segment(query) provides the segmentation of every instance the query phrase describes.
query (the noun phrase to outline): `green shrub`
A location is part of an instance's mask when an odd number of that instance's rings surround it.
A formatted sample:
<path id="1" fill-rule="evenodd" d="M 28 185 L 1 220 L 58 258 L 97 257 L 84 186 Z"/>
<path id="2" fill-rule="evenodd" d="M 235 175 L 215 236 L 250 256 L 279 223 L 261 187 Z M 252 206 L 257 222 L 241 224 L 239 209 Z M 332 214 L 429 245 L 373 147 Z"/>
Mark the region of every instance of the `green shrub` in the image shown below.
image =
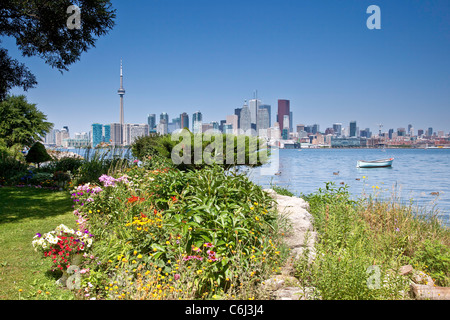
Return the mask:
<path id="1" fill-rule="evenodd" d="M 95 263 L 90 264 L 90 272 L 84 283 L 97 283 L 95 291 L 98 296 L 115 299 L 122 297 L 129 299 L 155 299 L 225 297 L 260 298 L 264 296 L 257 285 L 271 273 L 279 272 L 283 258 L 278 232 L 278 217 L 272 206 L 272 200 L 260 187 L 252 184 L 246 176 L 228 173 L 223 168 L 216 166 L 186 172 L 171 168 L 147 169 L 134 166 L 113 176 L 102 176 L 101 191 L 91 184 L 78 187 L 72 194 L 80 225 L 94 235 L 93 254 L 96 258 Z M 97 277 L 99 273 L 108 274 L 108 278 Z"/>
<path id="2" fill-rule="evenodd" d="M 52 160 L 51 156 L 48 154 L 43 144 L 39 142 L 35 142 L 32 146 L 28 152 L 28 153 L 25 158 L 28 164 L 29 163 L 36 163 L 39 168 L 41 163 L 46 162 Z"/>
<path id="3" fill-rule="evenodd" d="M 21 177 L 25 175 L 28 167 L 26 163 L 20 161 L 15 159 L 11 156 L 4 154 L 0 155 L 0 177 L 5 183 L 12 184 L 17 183 Z"/>
<path id="4" fill-rule="evenodd" d="M 54 172 L 58 171 L 75 173 L 83 164 L 83 160 L 81 159 L 70 157 L 65 157 L 60 159 L 52 162 L 52 169 Z"/>

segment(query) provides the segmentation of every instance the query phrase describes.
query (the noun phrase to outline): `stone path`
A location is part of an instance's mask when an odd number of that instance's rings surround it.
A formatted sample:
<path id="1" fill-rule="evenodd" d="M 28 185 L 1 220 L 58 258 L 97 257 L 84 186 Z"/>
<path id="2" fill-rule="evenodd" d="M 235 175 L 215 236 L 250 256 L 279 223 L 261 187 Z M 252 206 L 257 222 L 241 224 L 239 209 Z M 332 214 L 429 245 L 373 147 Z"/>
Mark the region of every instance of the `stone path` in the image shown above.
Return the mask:
<path id="1" fill-rule="evenodd" d="M 313 226 L 313 216 L 308 212 L 309 204 L 301 198 L 295 197 L 283 196 L 278 194 L 272 189 L 265 190 L 276 202 L 277 211 L 281 216 L 286 218 L 291 227 L 285 236 L 285 242 L 291 250 L 291 257 L 282 270 L 281 275 L 275 275 L 269 279 L 265 280 L 263 284 L 272 294 L 273 298 L 279 300 L 295 300 L 320 299 L 316 294 L 315 288 L 309 287 L 305 288 L 301 287 L 299 282 L 294 276 L 294 272 L 293 261 L 301 257 L 305 249 L 308 250 L 308 259 L 311 263 L 315 256 L 315 250 L 314 246 L 317 236 Z M 421 271 L 414 270 L 412 266 L 408 265 L 400 268 L 399 274 L 410 279 L 410 294 L 412 299 L 421 300 L 450 300 L 450 287 L 440 287 L 436 286 L 431 278 Z"/>
<path id="2" fill-rule="evenodd" d="M 293 276 L 294 272 L 293 261 L 301 257 L 306 249 L 308 252 L 308 261 L 314 259 L 315 253 L 314 244 L 316 240 L 316 233 L 313 228 L 313 216 L 308 212 L 309 204 L 304 200 L 300 198 L 280 195 L 271 189 L 264 189 L 273 198 L 276 203 L 276 207 L 279 215 L 286 219 L 289 225 L 289 229 L 285 234 L 285 242 L 288 246 L 291 253 L 291 257 L 283 268 L 281 275 L 276 275 L 264 282 L 264 286 L 272 291 L 273 297 L 278 300 L 300 300 L 313 298 L 314 288 L 301 288 L 297 279 Z"/>

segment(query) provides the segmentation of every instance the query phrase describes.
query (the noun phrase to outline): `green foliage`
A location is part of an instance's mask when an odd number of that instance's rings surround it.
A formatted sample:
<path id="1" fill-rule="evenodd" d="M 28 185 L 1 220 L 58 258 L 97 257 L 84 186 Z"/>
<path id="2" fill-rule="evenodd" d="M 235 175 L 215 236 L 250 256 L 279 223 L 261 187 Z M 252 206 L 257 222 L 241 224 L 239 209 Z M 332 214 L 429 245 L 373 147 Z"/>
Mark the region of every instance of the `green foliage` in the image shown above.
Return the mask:
<path id="1" fill-rule="evenodd" d="M 206 134 L 208 133 L 195 134 L 185 131 L 188 134 L 179 136 L 173 135 L 154 135 L 138 138 L 132 146 L 132 155 L 141 160 L 149 156 L 153 157 L 157 155 L 163 157 L 172 162 L 172 165 L 181 170 L 190 170 L 201 169 L 208 166 L 215 165 L 220 165 L 227 169 L 237 165 L 259 166 L 266 162 L 267 150 L 261 148 L 260 141 L 257 137 L 245 136 L 239 136 L 224 134 Z M 174 157 L 180 157 L 180 163 L 174 163 Z M 227 148 L 227 145 L 232 147 Z"/>
<path id="2" fill-rule="evenodd" d="M 318 234 L 316 246 L 316 257 L 311 264 L 299 263 L 297 267 L 297 271 L 304 285 L 315 286 L 319 291 L 323 300 L 346 300 L 397 299 L 401 298 L 400 292 L 405 289 L 407 284 L 397 275 L 389 273 L 389 269 L 398 267 L 398 256 L 395 251 L 391 251 L 389 255 L 382 255 L 377 245 L 370 237 L 370 231 L 362 220 L 358 212 L 360 203 L 351 199 L 347 186 L 336 188 L 334 183 L 329 182 L 324 189 L 319 189 L 316 193 L 304 196 L 310 205 L 310 212 L 314 218 L 314 226 Z M 367 283 L 371 276 L 370 270 L 374 267 L 379 269 L 378 286 L 372 287 Z M 389 277 L 389 283 L 383 282 Z"/>
<path id="3" fill-rule="evenodd" d="M 83 164 L 83 160 L 81 159 L 70 157 L 64 157 L 60 159 L 53 161 L 51 165 L 51 170 L 54 172 L 58 171 L 75 173 Z"/>
<path id="4" fill-rule="evenodd" d="M 441 286 L 450 286 L 450 247 L 441 243 L 440 241 L 436 240 L 432 240 L 426 239 L 420 249 L 416 252 L 414 257 L 411 260 L 413 264 L 419 265 L 428 272 L 430 276 L 434 279 L 437 284 Z"/>
<path id="5" fill-rule="evenodd" d="M 8 96 L 5 100 L 0 102 L 0 140 L 3 140 L 8 148 L 9 148 L 16 144 L 27 145 L 31 145 L 36 141 L 40 140 L 40 137 L 45 135 L 52 128 L 53 124 L 46 121 L 47 119 L 45 115 L 36 108 L 36 104 L 29 104 L 24 95 L 19 96 Z"/>
<path id="6" fill-rule="evenodd" d="M 92 275 L 98 284 L 96 291 L 99 296 L 116 298 L 125 292 L 135 290 L 129 298 L 137 298 L 146 285 L 154 284 L 163 288 L 152 293 L 146 293 L 144 298 L 173 298 L 177 297 L 204 298 L 220 292 L 224 296 L 239 291 L 242 297 L 252 297 L 259 282 L 273 272 L 278 272 L 282 258 L 277 230 L 278 220 L 270 197 L 259 187 L 250 182 L 246 176 L 228 173 L 221 167 L 215 166 L 193 171 L 186 171 L 165 167 L 148 169 L 149 164 L 145 162 L 143 167 L 133 167 L 117 173 L 116 178 L 106 177 L 112 184 L 103 186 L 101 192 L 93 194 L 94 185 L 82 186 L 72 192 L 77 212 L 84 222 L 83 226 L 96 237 L 92 249 L 100 264 L 91 265 Z M 109 287 L 110 282 L 114 288 L 114 280 L 125 276 L 130 279 L 116 291 Z M 112 275 L 107 279 L 99 279 L 95 276 L 98 272 Z M 235 285 L 246 282 L 248 291 Z M 179 278 L 178 282 L 169 282 L 175 275 Z M 175 286 L 184 293 L 173 291 Z"/>
<path id="7" fill-rule="evenodd" d="M 33 144 L 25 158 L 28 163 L 34 163 L 38 164 L 38 168 L 39 167 L 41 163 L 46 162 L 52 160 L 51 156 L 48 154 L 43 144 L 39 142 L 37 142 Z"/>
<path id="8" fill-rule="evenodd" d="M 0 155 L 0 185 L 5 183 L 10 184 L 15 177 L 19 176 L 18 178 L 26 174 L 28 168 L 27 164 L 21 161 L 15 159 L 11 156 L 4 153 Z"/>

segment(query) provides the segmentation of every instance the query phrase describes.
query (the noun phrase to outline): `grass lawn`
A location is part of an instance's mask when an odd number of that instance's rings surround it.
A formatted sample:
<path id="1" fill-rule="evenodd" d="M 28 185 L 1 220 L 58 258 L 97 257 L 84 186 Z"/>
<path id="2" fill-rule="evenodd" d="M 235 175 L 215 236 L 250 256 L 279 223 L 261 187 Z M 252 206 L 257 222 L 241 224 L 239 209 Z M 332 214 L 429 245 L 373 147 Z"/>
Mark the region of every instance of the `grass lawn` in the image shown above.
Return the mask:
<path id="1" fill-rule="evenodd" d="M 72 212 L 72 202 L 67 192 L 57 192 L 48 190 L 31 188 L 17 188 L 1 187 L 0 193 L 0 300 L 32 299 L 70 299 L 74 297 L 71 292 L 56 287 L 54 283 L 59 275 L 50 271 L 51 261 L 42 259 L 39 253 L 35 252 L 31 244 L 33 238 L 37 232 L 44 233 L 52 230 L 60 224 L 64 224 L 72 228 L 76 227 L 75 218 Z"/>

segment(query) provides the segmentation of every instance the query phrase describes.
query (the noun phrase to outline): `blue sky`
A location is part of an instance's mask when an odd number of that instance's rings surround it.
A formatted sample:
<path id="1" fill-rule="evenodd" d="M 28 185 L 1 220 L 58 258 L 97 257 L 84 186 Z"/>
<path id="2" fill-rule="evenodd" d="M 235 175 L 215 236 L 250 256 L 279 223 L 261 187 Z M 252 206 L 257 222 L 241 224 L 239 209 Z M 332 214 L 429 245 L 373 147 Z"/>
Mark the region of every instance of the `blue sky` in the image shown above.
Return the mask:
<path id="1" fill-rule="evenodd" d="M 149 113 L 168 112 L 171 119 L 184 112 L 202 111 L 205 121 L 220 121 L 251 97 L 256 89 L 263 103 L 272 104 L 272 118 L 274 122 L 278 99 L 290 99 L 295 124 L 319 124 L 322 131 L 337 121 L 346 126 L 352 120 L 356 120 L 360 129 L 368 127 L 377 132 L 377 124 L 382 123 L 385 129 L 412 126 L 416 129 L 432 127 L 436 130 L 450 131 L 450 1 L 380 0 L 239 0 L 117 0 L 112 2 L 117 11 L 116 27 L 107 35 L 99 39 L 95 46 L 65 73 L 61 74 L 37 58 L 22 58 L 13 40 L 4 39 L 3 43 L 13 56 L 26 63 L 37 78 L 39 85 L 25 93 L 29 102 L 35 102 L 57 129 L 67 124 L 72 132 L 89 131 L 91 123 L 110 123 L 119 121 L 119 67 L 121 57 L 124 63 L 125 121 L 129 123 L 145 123 Z M 381 8 L 381 30 L 368 30 L 366 8 L 373 3 Z M 14 89 L 12 93 L 21 94 L 22 90 Z"/>

